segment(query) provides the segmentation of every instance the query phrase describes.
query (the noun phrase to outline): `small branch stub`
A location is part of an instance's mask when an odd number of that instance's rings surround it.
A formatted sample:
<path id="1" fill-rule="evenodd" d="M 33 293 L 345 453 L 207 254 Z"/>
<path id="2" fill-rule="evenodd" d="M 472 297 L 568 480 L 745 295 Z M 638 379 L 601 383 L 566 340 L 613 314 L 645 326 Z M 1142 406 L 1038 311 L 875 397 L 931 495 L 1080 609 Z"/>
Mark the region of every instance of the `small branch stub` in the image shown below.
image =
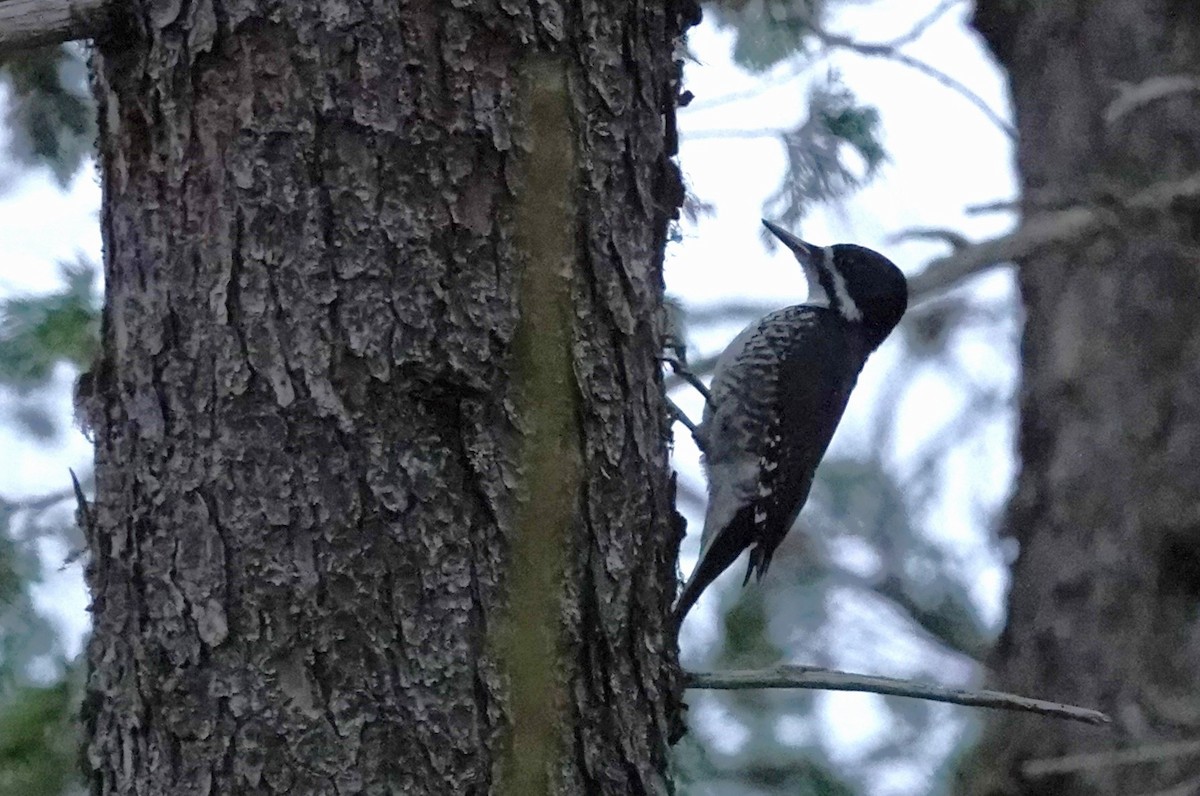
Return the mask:
<path id="1" fill-rule="evenodd" d="M 1029 712 L 1096 725 L 1108 724 L 1112 721 L 1107 714 L 1094 710 L 995 691 L 959 689 L 890 678 L 799 665 L 783 665 L 769 669 L 687 673 L 687 688 L 733 690 L 772 688 L 793 688 L 866 692 L 995 709 Z"/>
<path id="2" fill-rule="evenodd" d="M 101 34 L 107 25 L 114 5 L 113 0 L 3 0 L 0 4 L 0 56 L 19 50 L 76 40 L 93 38 Z"/>
<path id="3" fill-rule="evenodd" d="M 1184 75 L 1157 75 L 1137 84 L 1129 84 L 1121 83 L 1116 86 L 1117 96 L 1106 109 L 1104 115 L 1106 124 L 1111 126 L 1149 104 L 1174 96 L 1187 93 L 1200 94 L 1200 76 Z"/>

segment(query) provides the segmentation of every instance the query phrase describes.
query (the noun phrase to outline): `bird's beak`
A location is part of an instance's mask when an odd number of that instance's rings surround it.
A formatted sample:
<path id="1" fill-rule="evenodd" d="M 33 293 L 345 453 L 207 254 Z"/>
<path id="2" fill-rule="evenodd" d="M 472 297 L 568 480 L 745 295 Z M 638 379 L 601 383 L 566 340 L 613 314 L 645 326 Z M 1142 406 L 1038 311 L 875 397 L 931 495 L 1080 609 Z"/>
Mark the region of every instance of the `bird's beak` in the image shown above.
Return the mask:
<path id="1" fill-rule="evenodd" d="M 762 222 L 767 229 L 784 243 L 789 249 L 793 251 L 802 263 L 815 264 L 819 251 L 818 247 L 804 241 L 793 235 L 779 226 L 763 218 Z"/>

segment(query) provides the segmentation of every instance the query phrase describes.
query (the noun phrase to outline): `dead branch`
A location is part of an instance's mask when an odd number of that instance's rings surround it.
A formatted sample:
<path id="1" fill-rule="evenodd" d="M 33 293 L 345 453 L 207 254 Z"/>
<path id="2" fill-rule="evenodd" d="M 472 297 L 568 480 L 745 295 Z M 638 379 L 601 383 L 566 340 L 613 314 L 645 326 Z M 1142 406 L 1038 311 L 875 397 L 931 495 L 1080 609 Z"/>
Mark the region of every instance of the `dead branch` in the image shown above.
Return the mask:
<path id="1" fill-rule="evenodd" d="M 912 681 L 797 665 L 782 665 L 771 669 L 718 672 L 686 672 L 687 688 L 733 690 L 776 688 L 792 688 L 864 692 L 995 709 L 1029 712 L 1096 725 L 1111 723 L 1110 717 L 1099 711 L 995 691 L 952 688 Z"/>
<path id="2" fill-rule="evenodd" d="M 1200 790 L 1200 776 L 1193 776 L 1185 779 L 1168 788 L 1148 793 L 1137 794 L 1139 796 L 1195 796 Z"/>
<path id="3" fill-rule="evenodd" d="M 1112 216 L 1114 207 L 1094 205 L 1073 207 L 1068 209 L 1036 215 L 1027 220 L 1011 233 L 973 245 L 932 261 L 923 271 L 909 279 L 910 298 L 914 303 L 956 285 L 965 278 L 990 267 L 1020 259 L 1050 246 L 1075 243 L 1100 230 Z M 1157 210 L 1168 207 L 1181 199 L 1200 197 L 1200 172 L 1180 180 L 1156 184 L 1134 195 L 1120 205 L 1125 209 L 1135 211 Z"/>
<path id="4" fill-rule="evenodd" d="M 75 40 L 93 38 L 102 33 L 109 23 L 112 9 L 115 4 L 112 0 L 3 0 L 0 4 L 0 56 L 24 49 L 62 43 Z"/>
<path id="5" fill-rule="evenodd" d="M 10 512 L 25 511 L 36 513 L 41 512 L 65 500 L 75 494 L 71 489 L 62 489 L 42 495 L 16 499 L 0 497 L 0 507 Z"/>
<path id="6" fill-rule="evenodd" d="M 1019 202 L 1016 200 L 998 200 L 991 202 L 969 205 L 965 209 L 965 213 L 969 215 L 980 215 L 999 212 L 1006 212 L 1018 210 Z"/>
<path id="7" fill-rule="evenodd" d="M 975 244 L 930 262 L 924 270 L 909 279 L 910 299 L 915 302 L 956 285 L 965 278 L 992 266 L 1013 261 L 1055 243 L 1062 243 L 1080 239 L 1084 234 L 1100 225 L 1099 212 L 1088 208 L 1077 208 L 1031 219 L 1012 232 L 994 239 Z"/>
<path id="8" fill-rule="evenodd" d="M 1034 778 L 1071 773 L 1086 770 L 1095 770 L 1151 762 L 1158 762 L 1184 757 L 1200 756 L 1200 739 L 1152 743 L 1126 749 L 1083 753 L 1051 758 L 1040 758 L 1027 761 L 1020 766 L 1024 777 Z"/>
<path id="9" fill-rule="evenodd" d="M 901 47 L 918 39 L 935 23 L 954 7 L 961 4 L 963 0 L 943 0 L 932 11 L 919 21 L 906 33 L 888 42 L 882 43 L 881 46 L 890 47 L 894 49 Z"/>
<path id="10" fill-rule="evenodd" d="M 1189 75 L 1159 75 L 1136 84 L 1120 83 L 1116 84 L 1117 96 L 1104 111 L 1104 121 L 1111 127 L 1124 117 L 1154 102 L 1182 93 L 1200 93 L 1200 77 Z"/>
<path id="11" fill-rule="evenodd" d="M 939 228 L 916 227 L 895 232 L 887 238 L 887 242 L 891 244 L 914 240 L 938 241 L 947 243 L 955 251 L 962 250 L 970 245 L 970 241 L 961 233 L 954 230 Z"/>
<path id="12" fill-rule="evenodd" d="M 926 62 L 902 52 L 895 42 L 881 43 L 864 43 L 847 36 L 826 31 L 812 17 L 803 21 L 819 41 L 827 47 L 844 49 L 866 57 L 885 58 L 918 71 L 958 94 L 971 103 L 1012 140 L 1016 141 L 1016 130 L 1011 124 L 997 113 L 975 92 L 957 79 Z M 905 36 L 895 41 L 902 44 L 908 41 Z"/>

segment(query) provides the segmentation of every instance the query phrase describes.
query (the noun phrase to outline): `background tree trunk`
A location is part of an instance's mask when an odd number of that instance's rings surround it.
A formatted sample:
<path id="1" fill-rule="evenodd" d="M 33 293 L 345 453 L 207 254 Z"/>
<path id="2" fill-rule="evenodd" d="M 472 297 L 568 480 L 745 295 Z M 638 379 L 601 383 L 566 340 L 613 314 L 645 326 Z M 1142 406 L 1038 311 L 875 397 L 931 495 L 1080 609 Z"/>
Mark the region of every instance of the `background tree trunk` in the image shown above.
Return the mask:
<path id="1" fill-rule="evenodd" d="M 80 395 L 97 444 L 89 581 L 95 601 L 87 721 L 93 794 L 664 793 L 668 730 L 676 723 L 674 646 L 663 630 L 674 588 L 677 541 L 659 366 L 663 241 L 682 192 L 672 163 L 680 20 L 672 3 L 568 2 L 233 3 L 135 3 L 128 28 L 97 46 L 95 76 L 100 112 L 106 288 L 102 355 Z"/>
<path id="2" fill-rule="evenodd" d="M 1018 162 L 1026 216 L 1056 204 L 1104 203 L 1113 209 L 1112 225 L 1099 236 L 1067 249 L 1047 251 L 1021 263 L 1019 282 L 1026 309 L 1020 427 L 1021 472 L 1008 517 L 1008 532 L 1020 543 L 1008 605 L 1008 624 L 991 662 L 998 687 L 1100 708 L 1114 716 L 1116 728 L 1094 728 L 1009 715 L 992 717 L 984 744 L 967 767 L 960 792 L 974 794 L 1132 794 L 1156 792 L 1196 776 L 1200 762 L 1195 756 L 1032 778 L 1020 774 L 1023 761 L 1192 738 L 1200 732 L 1200 470 L 1196 457 L 1200 447 L 1200 206 L 1178 202 L 1160 213 L 1123 210 L 1121 199 L 1160 181 L 1178 180 L 1200 169 L 1200 109 L 1196 94 L 1183 93 L 1149 104 L 1111 124 L 1103 116 L 1119 87 L 1159 75 L 1195 75 L 1200 69 L 1200 20 L 1193 5 L 1179 0 L 1036 3 L 978 0 L 975 24 L 1009 73 L 1019 131 Z"/>

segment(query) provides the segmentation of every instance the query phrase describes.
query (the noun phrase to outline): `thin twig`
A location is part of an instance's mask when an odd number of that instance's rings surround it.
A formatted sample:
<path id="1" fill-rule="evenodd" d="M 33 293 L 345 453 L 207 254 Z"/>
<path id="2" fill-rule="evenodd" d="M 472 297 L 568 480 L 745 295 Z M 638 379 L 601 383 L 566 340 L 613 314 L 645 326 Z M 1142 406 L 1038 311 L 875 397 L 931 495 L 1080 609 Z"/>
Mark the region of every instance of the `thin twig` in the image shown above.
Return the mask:
<path id="1" fill-rule="evenodd" d="M 688 417 L 686 413 L 676 404 L 668 398 L 666 401 L 668 406 L 668 410 L 675 420 L 679 422 L 687 428 L 693 437 L 698 443 L 698 425 Z"/>
<path id="2" fill-rule="evenodd" d="M 712 355 L 697 359 L 690 364 L 690 371 L 694 374 L 703 374 L 712 372 L 719 355 Z M 678 375 L 673 373 L 668 375 L 664 381 L 667 390 L 669 391 L 689 383 Z"/>
<path id="3" fill-rule="evenodd" d="M 969 239 L 959 231 L 941 228 L 915 227 L 903 230 L 889 235 L 887 239 L 887 243 L 899 243 L 911 240 L 923 240 L 944 242 L 950 245 L 955 251 L 967 248 L 970 244 Z"/>
<path id="4" fill-rule="evenodd" d="M 786 130 L 765 128 L 761 129 L 740 129 L 731 128 L 727 129 L 711 129 L 691 131 L 681 130 L 680 135 L 682 140 L 727 139 L 744 139 L 781 138 L 790 131 Z"/>
<path id="5" fill-rule="evenodd" d="M 1104 121 L 1111 126 L 1127 115 L 1151 103 L 1182 93 L 1200 93 L 1200 77 L 1189 75 L 1158 75 L 1136 84 L 1120 83 L 1116 84 L 1117 97 L 1109 104 L 1104 113 Z"/>
<path id="6" fill-rule="evenodd" d="M 712 396 L 709 389 L 697 375 L 678 359 L 674 357 L 664 357 L 664 361 L 670 366 L 674 374 L 691 386 L 704 398 L 706 404 L 712 404 Z"/>
<path id="7" fill-rule="evenodd" d="M 978 109 L 1011 140 L 1015 141 L 1017 137 L 1016 129 L 1006 120 L 991 108 L 977 93 L 955 78 L 926 62 L 896 50 L 883 49 L 877 51 L 871 47 L 859 46 L 851 39 L 831 35 L 826 43 L 844 48 L 864 56 L 887 58 L 921 73 L 960 95 Z"/>
<path id="8" fill-rule="evenodd" d="M 844 35 L 832 33 L 824 29 L 816 20 L 810 17 L 802 21 L 823 44 L 831 48 L 840 48 L 867 57 L 885 58 L 918 71 L 957 93 L 974 105 L 1011 139 L 1016 141 L 1016 129 L 997 113 L 974 91 L 955 78 L 926 62 L 902 52 L 895 43 L 865 43 Z M 897 40 L 903 45 L 905 36 Z"/>
<path id="9" fill-rule="evenodd" d="M 793 688 L 865 692 L 996 709 L 1029 712 L 1096 725 L 1109 724 L 1111 718 L 1100 711 L 994 691 L 960 689 L 891 678 L 860 674 L 807 666 L 783 665 L 771 669 L 718 672 L 687 672 L 687 688 L 737 690 L 775 688 Z"/>
<path id="10" fill-rule="evenodd" d="M 794 64 L 784 73 L 769 79 L 763 84 L 747 89 L 735 91 L 708 99 L 696 99 L 687 106 L 684 112 L 704 111 L 741 101 L 759 97 L 766 91 L 784 84 L 804 73 L 813 64 L 803 61 Z M 869 51 L 873 54 L 889 49 L 894 50 L 917 40 L 952 8 L 961 4 L 964 0 L 944 0 L 934 9 L 905 33 L 891 41 L 879 43 L 859 43 L 854 46 Z M 780 136 L 787 131 L 765 130 L 708 130 L 682 134 L 687 138 L 699 139 L 712 138 L 753 138 Z M 819 38 L 823 34 L 812 28 Z"/>
<path id="11" fill-rule="evenodd" d="M 784 73 L 760 82 L 752 88 L 735 91 L 707 99 L 695 99 L 684 109 L 685 113 L 708 110 L 741 101 L 756 98 L 766 91 L 787 83 L 800 75 L 809 68 L 810 64 L 801 62 L 794 64 Z"/>
<path id="12" fill-rule="evenodd" d="M 996 201 L 965 206 L 965 213 L 968 215 L 980 215 L 1001 212 L 1006 212 L 1015 211 L 1019 206 L 1018 200 L 998 200 Z"/>
<path id="13" fill-rule="evenodd" d="M 4 506 L 11 511 L 25 511 L 38 512 L 43 511 L 63 501 L 72 496 L 73 490 L 69 488 L 33 497 L 18 499 L 12 499 L 0 497 L 0 505 Z"/>
<path id="14" fill-rule="evenodd" d="M 877 45 L 883 47 L 899 48 L 913 42 L 922 36 L 926 31 L 952 8 L 961 4 L 962 0 L 944 0 L 939 5 L 923 18 L 916 23 L 908 32 L 893 40 Z"/>
<path id="15" fill-rule="evenodd" d="M 1181 741 L 1152 743 L 1126 749 L 1101 752 L 1091 752 L 1051 758 L 1040 758 L 1027 761 L 1021 765 L 1022 774 L 1028 778 L 1033 778 L 1091 770 L 1117 767 L 1149 762 L 1158 762 L 1183 757 L 1200 756 L 1200 739 Z"/>
<path id="16" fill-rule="evenodd" d="M 752 88 L 735 91 L 707 99 L 695 99 L 687 106 L 685 112 L 708 110 L 741 101 L 756 98 L 766 91 L 784 84 L 804 73 L 813 64 L 802 61 L 793 64 L 782 74 L 771 77 L 766 81 Z M 888 42 L 869 46 L 898 48 L 917 40 L 935 23 L 954 7 L 961 4 L 964 0 L 943 0 L 938 6 L 902 35 Z"/>

